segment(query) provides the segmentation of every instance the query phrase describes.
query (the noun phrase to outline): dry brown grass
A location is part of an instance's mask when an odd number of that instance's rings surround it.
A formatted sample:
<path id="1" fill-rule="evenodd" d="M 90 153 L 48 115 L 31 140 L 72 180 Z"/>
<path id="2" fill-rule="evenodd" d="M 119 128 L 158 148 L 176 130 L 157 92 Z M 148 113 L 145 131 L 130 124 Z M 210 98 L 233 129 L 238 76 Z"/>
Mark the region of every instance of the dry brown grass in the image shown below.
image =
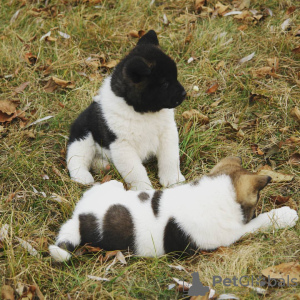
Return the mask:
<path id="1" fill-rule="evenodd" d="M 267 211 L 276 205 L 269 199 L 270 195 L 290 195 L 292 199 L 287 204 L 299 209 L 300 167 L 288 163 L 289 157 L 294 153 L 300 152 L 299 143 L 283 143 L 278 151 L 268 158 L 253 153 L 250 146 L 255 143 L 263 150 L 295 136 L 299 138 L 299 125 L 290 117 L 290 110 L 300 103 L 299 83 L 300 77 L 299 57 L 290 51 L 299 45 L 299 37 L 293 35 L 299 26 L 299 13 L 295 12 L 288 17 L 285 12 L 291 5 L 297 5 L 295 1 L 260 0 L 250 4 L 251 8 L 261 11 L 266 7 L 272 9 L 274 16 L 269 16 L 256 23 L 236 20 L 232 17 L 199 17 L 194 20 L 193 1 L 156 1 L 150 8 L 149 1 L 126 0 L 120 1 L 105 0 L 99 4 L 89 4 L 93 1 L 49 1 L 49 6 L 53 6 L 52 15 L 35 9 L 44 8 L 45 1 L 29 1 L 5 0 L 0 3 L 0 87 L 1 99 L 11 99 L 13 90 L 27 80 L 31 84 L 21 93 L 13 98 L 20 99 L 19 109 L 28 108 L 25 113 L 30 122 L 49 115 L 55 117 L 28 128 L 21 128 L 21 121 L 17 119 L 0 125 L 0 225 L 10 224 L 9 237 L 0 248 L 0 267 L 1 283 L 16 287 L 19 282 L 38 285 L 47 299 L 139 299 L 181 299 L 183 294 L 166 288 L 174 276 L 191 282 L 191 273 L 198 270 L 202 283 L 211 285 L 213 276 L 218 275 L 225 277 L 248 275 L 259 275 L 263 268 L 285 262 L 300 261 L 299 222 L 295 228 L 251 235 L 246 237 L 222 252 L 198 255 L 178 262 L 166 257 L 152 259 L 128 257 L 128 266 L 114 265 L 106 275 L 104 270 L 110 262 L 100 263 L 96 256 L 79 256 L 66 265 L 54 264 L 49 257 L 47 248 L 54 240 L 59 227 L 69 216 L 85 188 L 70 180 L 64 164 L 64 154 L 69 126 L 79 112 L 89 104 L 101 84 L 101 80 L 91 81 L 77 72 L 84 72 L 88 75 L 97 73 L 103 77 L 112 70 L 88 67 L 84 60 L 93 54 L 104 54 L 107 61 L 121 59 L 138 41 L 128 36 L 129 30 L 154 29 L 158 32 L 161 46 L 177 62 L 180 80 L 190 96 L 177 110 L 176 118 L 180 132 L 181 168 L 188 181 L 207 172 L 225 155 L 240 155 L 249 170 L 256 170 L 260 165 L 269 164 L 277 171 L 295 175 L 294 181 L 282 184 L 274 183 L 265 189 L 257 212 Z M 273 77 L 253 78 L 251 70 L 267 66 L 267 58 L 279 57 L 278 79 Z M 76 88 L 58 90 L 52 93 L 46 93 L 43 88 L 50 75 L 76 82 Z M 184 110 L 197 109 L 210 118 L 210 124 L 201 126 L 194 121 L 186 132 L 186 122 L 181 115 Z M 243 299 L 262 299 L 248 288 L 217 285 L 215 289 L 218 293 L 231 292 Z M 290 299 L 299 292 L 299 288 L 271 289 L 269 299 Z M 42 258 L 31 256 L 20 245 L 16 237 L 26 240 L 40 252 Z M 153 184 L 159 188 L 155 164 L 149 163 L 147 167 Z M 55 42 L 40 41 L 40 37 L 51 29 L 57 38 Z M 87 274 L 111 278 L 112 282 L 100 283 L 88 279 Z M 37 56 L 37 64 L 30 66 L 24 59 L 26 52 Z M 287 17 L 292 19 L 291 30 L 283 32 L 279 27 Z M 188 273 L 168 268 L 169 263 L 174 264 L 178 263 L 186 267 Z M 218 82 L 219 87 L 216 93 L 207 95 L 206 91 L 213 82 Z M 240 65 L 237 61 L 255 51 L 253 60 Z M 47 64 L 52 66 L 51 73 L 44 77 L 40 67 Z M 64 200 L 60 204 L 50 197 L 54 192 Z M 252 103 L 249 99 L 251 94 L 265 95 Z M 70 35 L 70 40 L 59 36 L 55 28 Z M 20 9 L 19 17 L 13 22 L 9 21 L 14 13 Z M 122 180 L 114 169 L 109 172 L 115 179 Z M 163 13 L 167 15 L 170 25 L 163 24 Z M 33 187 L 40 192 L 44 192 L 47 197 L 34 193 Z M 249 26 L 244 32 L 237 29 L 242 25 Z M 215 40 L 215 36 L 224 32 L 228 34 Z M 191 55 L 196 58 L 192 63 L 186 64 Z M 211 103 L 222 100 L 218 106 L 212 108 Z M 212 8 L 217 1 L 208 1 L 208 6 Z M 215 69 L 222 60 L 225 68 Z M 230 0 L 223 0 L 223 4 L 233 6 Z M 100 182 L 105 174 L 100 174 L 95 177 Z M 239 134 L 228 123 L 242 130 Z M 43 180 L 42 174 L 48 174 L 49 180 Z M 198 92 L 193 91 L 194 84 L 200 88 Z M 185 44 L 188 35 L 192 40 Z M 183 15 L 184 19 L 176 19 Z"/>

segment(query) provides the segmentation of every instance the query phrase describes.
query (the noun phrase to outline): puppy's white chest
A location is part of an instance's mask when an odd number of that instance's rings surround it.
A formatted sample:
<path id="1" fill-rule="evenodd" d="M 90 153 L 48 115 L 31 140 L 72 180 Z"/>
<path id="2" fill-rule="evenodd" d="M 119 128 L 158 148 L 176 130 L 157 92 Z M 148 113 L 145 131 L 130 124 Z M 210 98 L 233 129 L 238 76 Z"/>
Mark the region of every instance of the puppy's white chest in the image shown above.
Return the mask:
<path id="1" fill-rule="evenodd" d="M 117 138 L 114 143 L 126 142 L 131 145 L 142 160 L 153 154 L 156 154 L 161 142 L 160 139 L 164 130 L 172 126 L 176 126 L 174 119 L 174 111 L 171 109 L 162 109 L 161 111 L 153 113 L 138 113 L 121 98 L 114 95 L 109 85 L 109 81 L 107 81 L 101 90 L 101 94 L 94 99 L 98 101 L 102 108 L 109 127 L 116 136 Z"/>

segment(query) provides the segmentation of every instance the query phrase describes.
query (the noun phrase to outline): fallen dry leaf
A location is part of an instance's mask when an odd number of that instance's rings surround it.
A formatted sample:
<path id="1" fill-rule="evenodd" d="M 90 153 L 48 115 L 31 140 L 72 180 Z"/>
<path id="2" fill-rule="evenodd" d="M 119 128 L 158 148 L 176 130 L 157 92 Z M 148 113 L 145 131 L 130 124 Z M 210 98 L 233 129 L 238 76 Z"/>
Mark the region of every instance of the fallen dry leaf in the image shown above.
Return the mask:
<path id="1" fill-rule="evenodd" d="M 299 111 L 298 107 L 295 106 L 290 112 L 290 114 L 294 120 L 296 120 L 300 125 L 300 109 Z"/>
<path id="2" fill-rule="evenodd" d="M 194 8 L 196 12 L 200 12 L 202 10 L 203 6 L 207 5 L 206 4 L 206 0 L 196 0 L 194 6 Z"/>
<path id="3" fill-rule="evenodd" d="M 28 127 L 33 126 L 31 125 L 35 125 L 43 121 L 47 120 L 51 118 L 53 118 L 53 116 L 46 116 L 46 117 L 39 119 L 35 121 L 28 125 Z"/>
<path id="4" fill-rule="evenodd" d="M 255 52 L 254 52 L 249 55 L 241 59 L 240 59 L 238 63 L 241 64 L 251 60 L 254 56 L 255 54 Z"/>
<path id="5" fill-rule="evenodd" d="M 248 27 L 248 25 L 242 25 L 237 28 L 237 29 L 241 31 L 245 31 Z"/>
<path id="6" fill-rule="evenodd" d="M 25 61 L 30 65 L 34 65 L 37 61 L 37 56 L 32 54 L 33 53 L 26 53 L 24 57 Z"/>
<path id="7" fill-rule="evenodd" d="M 63 32 L 59 31 L 58 30 L 59 35 L 66 39 L 69 39 L 70 37 L 71 36 Z"/>
<path id="8" fill-rule="evenodd" d="M 85 251 L 89 253 L 93 253 L 97 252 L 95 253 L 102 251 L 102 249 L 98 247 L 94 247 L 89 245 L 85 245 L 84 248 L 87 250 Z"/>
<path id="9" fill-rule="evenodd" d="M 251 147 L 253 153 L 263 156 L 261 155 L 264 155 L 264 152 L 259 148 L 257 144 L 252 144 Z"/>
<path id="10" fill-rule="evenodd" d="M 191 120 L 189 119 L 194 118 L 196 119 L 198 123 L 203 124 L 208 124 L 209 122 L 209 118 L 206 116 L 202 114 L 198 111 L 194 109 L 191 109 L 191 110 L 183 112 L 182 116 L 183 116 L 184 119 Z"/>
<path id="11" fill-rule="evenodd" d="M 291 197 L 289 196 L 284 196 L 279 195 L 275 196 L 269 196 L 270 198 L 275 204 L 280 205 L 285 203 L 288 202 Z"/>
<path id="12" fill-rule="evenodd" d="M 210 106 L 210 107 L 214 108 L 218 106 L 224 99 L 219 99 L 221 100 L 217 100 L 213 102 Z"/>
<path id="13" fill-rule="evenodd" d="M 300 280 L 300 264 L 297 262 L 291 262 L 289 263 L 283 263 L 276 266 L 269 267 L 261 271 L 262 275 L 266 277 L 270 277 L 272 279 L 283 279 L 287 285 L 287 282 L 291 282 L 291 279 L 293 279 L 297 282 L 299 282 Z"/>
<path id="14" fill-rule="evenodd" d="M 266 100 L 269 100 L 269 97 L 265 96 L 266 95 L 256 94 L 254 93 L 253 95 L 251 92 L 249 99 L 249 104 L 253 105 L 254 104 L 257 102 L 267 103 L 266 102 Z"/>
<path id="15" fill-rule="evenodd" d="M 106 174 L 103 178 L 101 182 L 102 184 L 106 182 L 109 182 L 111 180 L 112 176 L 113 175 Z"/>
<path id="16" fill-rule="evenodd" d="M 242 14 L 242 11 L 231 11 L 223 15 L 224 16 L 238 15 Z"/>
<path id="17" fill-rule="evenodd" d="M 115 67 L 119 62 L 119 60 L 112 60 L 107 63 L 102 64 L 101 66 L 106 68 L 111 69 Z"/>
<path id="18" fill-rule="evenodd" d="M 292 136 L 290 138 L 285 140 L 285 143 L 288 144 L 296 143 L 296 144 L 300 143 L 300 138 Z"/>
<path id="19" fill-rule="evenodd" d="M 19 100 L 10 100 L 6 99 L 4 100 L 0 100 L 0 111 L 5 114 L 10 115 L 16 112 L 16 109 L 20 102 Z"/>
<path id="20" fill-rule="evenodd" d="M 54 91 L 59 88 L 73 88 L 75 87 L 75 83 L 72 81 L 67 81 L 57 78 L 53 76 L 52 76 L 44 87 L 45 92 L 50 93 Z"/>
<path id="21" fill-rule="evenodd" d="M 41 41 L 45 39 L 46 37 L 50 37 L 51 35 L 51 31 L 48 32 L 41 37 L 40 40 Z"/>
<path id="22" fill-rule="evenodd" d="M 206 91 L 207 94 L 211 94 L 216 92 L 218 88 L 219 84 L 218 86 L 218 83 L 215 83 L 211 85 Z"/>
<path id="23" fill-rule="evenodd" d="M 251 72 L 253 77 L 256 78 L 262 78 L 268 75 L 271 75 L 272 71 L 272 68 L 270 67 L 261 67 L 263 68 L 256 69 L 252 69 Z"/>
<path id="24" fill-rule="evenodd" d="M 238 4 L 237 8 L 240 10 L 244 10 L 243 9 L 251 7 L 250 6 L 250 0 L 243 0 Z"/>
<path id="25" fill-rule="evenodd" d="M 170 268 L 175 269 L 181 271 L 183 271 L 187 272 L 185 268 L 183 266 L 179 265 L 175 266 L 176 265 L 168 265 Z"/>
<path id="26" fill-rule="evenodd" d="M 101 277 L 91 275 L 87 275 L 88 278 L 93 280 L 100 281 L 109 281 L 111 280 L 103 277 Z"/>
<path id="27" fill-rule="evenodd" d="M 130 36 L 134 38 L 141 38 L 146 32 L 143 30 L 138 30 L 140 31 L 135 30 L 131 30 L 128 34 Z"/>
<path id="28" fill-rule="evenodd" d="M 272 182 L 276 183 L 283 182 L 288 182 L 293 180 L 294 176 L 292 175 L 280 173 L 270 170 L 260 170 L 258 173 L 258 175 L 266 175 L 271 177 L 272 178 Z"/>
<path id="29" fill-rule="evenodd" d="M 15 299 L 14 295 L 14 291 L 12 287 L 8 285 L 2 285 L 1 290 L 1 299 L 4 300 L 13 300 Z"/>
<path id="30" fill-rule="evenodd" d="M 229 6 L 226 6 L 219 2 L 217 2 L 216 6 L 215 4 L 215 9 L 216 9 L 219 15 L 221 15 L 227 10 Z"/>
<path id="31" fill-rule="evenodd" d="M 45 41 L 49 42 L 53 42 L 57 41 L 57 38 L 50 36 L 49 36 L 45 38 Z"/>
<path id="32" fill-rule="evenodd" d="M 268 58 L 267 61 L 268 65 L 272 68 L 272 72 L 277 72 L 279 68 L 279 59 L 276 57 L 272 58 Z"/>
<path id="33" fill-rule="evenodd" d="M 40 255 L 37 250 L 33 247 L 26 241 L 18 237 L 15 238 L 19 241 L 19 242 L 22 247 L 29 252 L 29 254 L 33 256 L 38 256 L 36 257 L 40 258 Z"/>
<path id="34" fill-rule="evenodd" d="M 127 263 L 124 256 L 121 251 L 118 251 L 116 255 L 117 260 L 118 260 L 123 264 L 127 264 Z"/>
<path id="35" fill-rule="evenodd" d="M 292 6 L 288 8 L 286 12 L 286 15 L 291 15 L 294 11 L 295 13 L 295 11 L 297 7 L 296 6 Z"/>
<path id="36" fill-rule="evenodd" d="M 288 30 L 289 29 L 292 22 L 293 21 L 289 18 L 285 20 L 281 25 L 281 29 L 284 31 Z"/>
<path id="37" fill-rule="evenodd" d="M 23 92 L 25 89 L 30 83 L 29 81 L 27 82 L 25 82 L 21 84 L 21 85 L 16 88 L 15 89 L 13 95 L 14 96 L 19 93 Z"/>
<path id="38" fill-rule="evenodd" d="M 10 24 L 13 24 L 15 22 L 19 15 L 20 11 L 20 9 L 16 11 L 10 20 Z"/>
<path id="39" fill-rule="evenodd" d="M 234 18 L 234 19 L 243 20 L 248 19 L 246 20 L 250 19 L 253 20 L 249 11 L 242 11 L 242 13 L 240 14 L 235 15 Z"/>
<path id="40" fill-rule="evenodd" d="M 300 155 L 299 153 L 296 153 L 292 154 L 289 160 L 289 163 L 293 165 L 298 165 L 299 167 L 300 163 Z"/>
<path id="41" fill-rule="evenodd" d="M 104 261 L 106 261 L 116 256 L 118 251 L 119 250 L 114 250 L 116 251 L 107 251 L 104 258 Z"/>
<path id="42" fill-rule="evenodd" d="M 192 14 L 181 14 L 179 17 L 175 18 L 175 21 L 181 24 L 192 23 L 196 22 L 198 18 L 196 15 Z"/>

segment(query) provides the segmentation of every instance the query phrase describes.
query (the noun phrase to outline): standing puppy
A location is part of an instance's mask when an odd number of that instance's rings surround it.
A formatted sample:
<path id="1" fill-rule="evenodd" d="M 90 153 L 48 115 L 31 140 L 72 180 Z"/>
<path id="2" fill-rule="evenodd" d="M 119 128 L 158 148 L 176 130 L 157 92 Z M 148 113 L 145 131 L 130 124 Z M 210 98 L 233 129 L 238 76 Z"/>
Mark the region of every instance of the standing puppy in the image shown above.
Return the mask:
<path id="1" fill-rule="evenodd" d="M 175 62 L 160 49 L 156 33 L 152 29 L 141 38 L 136 46 L 116 67 L 112 75 L 105 79 L 104 83 L 94 101 L 86 110 L 82 112 L 72 125 L 67 151 L 67 165 L 72 179 L 83 184 L 92 184 L 94 180 L 89 169 L 98 170 L 107 166 L 109 159 L 113 162 L 119 172 L 125 180 L 133 189 L 140 190 L 151 189 L 151 183 L 142 162 L 153 155 L 157 156 L 160 182 L 165 187 L 185 180 L 180 171 L 179 160 L 179 143 L 178 134 L 174 117 L 174 108 L 181 104 L 187 94 L 177 79 L 177 70 Z"/>

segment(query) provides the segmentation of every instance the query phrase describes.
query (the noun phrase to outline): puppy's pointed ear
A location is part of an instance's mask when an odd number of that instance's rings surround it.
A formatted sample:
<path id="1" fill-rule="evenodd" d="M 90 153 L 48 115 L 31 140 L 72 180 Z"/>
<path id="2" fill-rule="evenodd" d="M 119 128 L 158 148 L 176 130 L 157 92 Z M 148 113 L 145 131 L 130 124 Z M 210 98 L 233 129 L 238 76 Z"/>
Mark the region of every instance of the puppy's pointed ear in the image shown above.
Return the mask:
<path id="1" fill-rule="evenodd" d="M 135 83 L 139 83 L 140 82 L 147 76 L 151 74 L 151 70 L 144 59 L 140 57 L 136 56 L 134 56 L 127 61 L 125 65 L 125 73 L 128 78 Z"/>
<path id="2" fill-rule="evenodd" d="M 151 31 L 148 31 L 145 35 L 141 37 L 137 44 L 138 45 L 147 44 L 151 44 L 157 46 L 159 45 L 158 39 L 155 31 L 153 30 L 149 30 Z"/>

